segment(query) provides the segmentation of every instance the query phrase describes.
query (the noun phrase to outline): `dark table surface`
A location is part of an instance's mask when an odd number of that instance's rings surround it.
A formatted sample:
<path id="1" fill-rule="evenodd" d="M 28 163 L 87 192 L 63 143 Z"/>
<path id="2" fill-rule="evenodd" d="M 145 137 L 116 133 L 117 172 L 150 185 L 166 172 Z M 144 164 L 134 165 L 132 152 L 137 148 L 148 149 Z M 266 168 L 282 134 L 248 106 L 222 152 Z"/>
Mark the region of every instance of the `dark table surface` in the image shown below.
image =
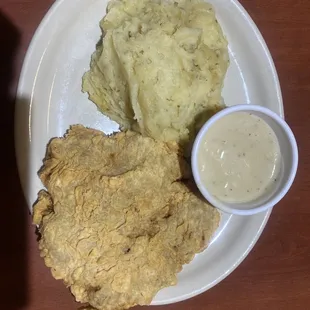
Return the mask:
<path id="1" fill-rule="evenodd" d="M 286 118 L 296 135 L 300 152 L 300 166 L 295 184 L 287 196 L 275 209 L 266 228 L 254 249 L 241 265 L 225 280 L 204 294 L 184 302 L 157 308 L 170 310 L 189 309 L 242 309 L 310 309 L 310 208 L 308 199 L 310 199 L 310 99 L 310 0 L 241 0 L 242 3 L 257 24 L 266 40 L 275 61 L 282 87 Z M 66 310 L 77 309 L 77 305 L 68 291 L 60 281 L 54 280 L 39 255 L 35 233 L 21 190 L 15 164 L 13 130 L 14 116 L 14 96 L 20 71 L 25 53 L 35 30 L 54 0 L 0 0 L 0 92 L 1 100 L 0 161 L 1 215 L 0 236 L 1 240 L 0 271 L 0 309 L 7 310 Z"/>

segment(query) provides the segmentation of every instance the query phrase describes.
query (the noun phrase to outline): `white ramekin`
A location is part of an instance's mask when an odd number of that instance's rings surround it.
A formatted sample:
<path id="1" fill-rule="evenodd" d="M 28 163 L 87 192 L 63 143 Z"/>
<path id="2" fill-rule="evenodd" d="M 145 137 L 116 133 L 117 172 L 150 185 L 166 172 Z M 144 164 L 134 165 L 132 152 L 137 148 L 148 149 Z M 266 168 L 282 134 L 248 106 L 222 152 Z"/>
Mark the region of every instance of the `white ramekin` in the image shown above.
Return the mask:
<path id="1" fill-rule="evenodd" d="M 214 206 L 227 213 L 242 215 L 252 215 L 266 210 L 275 206 L 286 194 L 289 190 L 295 178 L 298 165 L 298 150 L 296 140 L 292 131 L 286 122 L 278 115 L 265 107 L 254 105 L 238 105 L 229 107 L 219 112 L 209 119 L 201 129 L 196 138 L 193 147 L 191 160 L 193 175 L 196 183 L 203 196 Z M 257 199 L 253 201 L 245 203 L 227 203 L 219 200 L 211 194 L 202 182 L 199 170 L 197 157 L 200 146 L 204 137 L 211 126 L 220 119 L 228 115 L 237 112 L 249 112 L 259 117 L 269 124 L 275 133 L 279 143 L 282 160 L 277 185 L 271 192 L 268 192 Z"/>

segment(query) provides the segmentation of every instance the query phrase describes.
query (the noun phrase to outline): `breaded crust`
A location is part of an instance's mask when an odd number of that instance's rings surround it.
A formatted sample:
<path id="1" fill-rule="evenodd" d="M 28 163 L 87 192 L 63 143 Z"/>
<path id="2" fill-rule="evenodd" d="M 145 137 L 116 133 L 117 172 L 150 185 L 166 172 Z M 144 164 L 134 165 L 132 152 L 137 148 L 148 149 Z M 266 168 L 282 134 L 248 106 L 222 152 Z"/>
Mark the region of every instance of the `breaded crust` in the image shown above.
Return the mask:
<path id="1" fill-rule="evenodd" d="M 219 223 L 219 212 L 201 200 L 182 183 L 182 179 L 189 177 L 189 167 L 180 155 L 176 144 L 159 142 L 132 132 L 121 132 L 109 137 L 98 131 L 79 126 L 72 126 L 64 138 L 53 139 L 48 146 L 43 166 L 38 174 L 48 191 L 40 190 L 38 199 L 34 206 L 33 222 L 39 226 L 41 237 L 39 244 L 42 257 L 56 279 L 62 279 L 71 290 L 77 301 L 88 304 L 96 309 L 105 310 L 126 309 L 133 306 L 149 304 L 160 289 L 177 284 L 176 274 L 182 270 L 183 265 L 190 262 L 195 254 L 204 249 Z"/>

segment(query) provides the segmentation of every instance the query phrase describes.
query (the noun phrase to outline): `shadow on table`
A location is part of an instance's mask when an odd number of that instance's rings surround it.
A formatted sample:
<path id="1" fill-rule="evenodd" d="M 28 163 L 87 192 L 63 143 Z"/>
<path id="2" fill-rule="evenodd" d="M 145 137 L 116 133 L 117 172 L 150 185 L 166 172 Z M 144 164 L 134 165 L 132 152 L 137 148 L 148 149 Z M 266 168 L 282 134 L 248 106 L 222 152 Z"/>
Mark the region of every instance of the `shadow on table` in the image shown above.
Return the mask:
<path id="1" fill-rule="evenodd" d="M 12 310 L 19 310 L 27 304 L 27 236 L 26 226 L 28 214 L 20 184 L 16 165 L 14 145 L 14 113 L 15 89 L 12 89 L 11 85 L 13 77 L 13 68 L 14 60 L 20 39 L 20 35 L 17 29 L 0 10 L 0 118 L 0 170 L 1 206 L 0 245 L 1 249 L 0 253 L 0 301 L 1 309 Z"/>

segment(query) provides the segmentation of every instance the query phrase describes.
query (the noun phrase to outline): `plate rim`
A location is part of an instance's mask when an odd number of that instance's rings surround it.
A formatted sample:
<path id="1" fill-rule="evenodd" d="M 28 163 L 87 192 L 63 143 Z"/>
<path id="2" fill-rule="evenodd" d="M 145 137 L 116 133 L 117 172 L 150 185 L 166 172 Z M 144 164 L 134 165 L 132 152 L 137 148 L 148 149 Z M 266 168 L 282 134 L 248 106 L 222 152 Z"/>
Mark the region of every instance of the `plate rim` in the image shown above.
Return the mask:
<path id="1" fill-rule="evenodd" d="M 21 175 L 20 168 L 20 157 L 18 153 L 19 147 L 17 141 L 18 141 L 17 137 L 19 129 L 19 125 L 17 121 L 20 112 L 19 101 L 20 95 L 22 92 L 24 83 L 33 51 L 41 33 L 46 25 L 57 10 L 66 0 L 56 0 L 50 7 L 42 19 L 33 35 L 30 43 L 27 49 L 23 62 L 16 93 L 14 122 L 15 152 L 19 175 Z M 264 212 L 265 215 L 260 227 L 251 243 L 243 254 L 235 263 L 232 268 L 225 272 L 213 282 L 203 286 L 199 289 L 187 294 L 182 295 L 179 297 L 168 299 L 163 302 L 152 302 L 152 305 L 161 305 L 170 304 L 186 300 L 201 294 L 212 288 L 223 280 L 235 270 L 243 261 L 248 255 L 256 244 L 265 228 L 273 209 Z M 279 115 L 284 119 L 284 106 L 280 82 L 274 61 L 270 51 L 264 38 L 254 21 L 239 0 L 227 0 L 231 3 L 239 10 L 251 27 L 253 32 L 259 40 L 261 45 L 268 60 L 272 75 L 279 104 Z M 23 193 L 26 199 L 28 207 L 32 213 L 29 203 L 26 191 L 22 183 Z M 31 145 L 31 140 L 28 132 L 28 141 Z M 31 125 L 28 120 L 29 129 Z"/>

